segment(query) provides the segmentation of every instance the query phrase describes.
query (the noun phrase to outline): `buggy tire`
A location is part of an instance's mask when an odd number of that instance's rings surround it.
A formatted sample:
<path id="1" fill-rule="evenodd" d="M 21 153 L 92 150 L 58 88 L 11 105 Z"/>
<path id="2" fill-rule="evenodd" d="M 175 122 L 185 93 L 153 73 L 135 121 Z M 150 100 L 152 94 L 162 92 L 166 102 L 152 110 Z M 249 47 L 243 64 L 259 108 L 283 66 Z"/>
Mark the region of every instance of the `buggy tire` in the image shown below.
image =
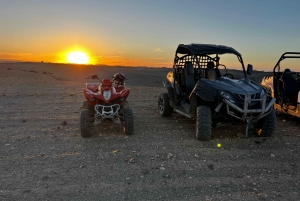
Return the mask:
<path id="1" fill-rule="evenodd" d="M 171 116 L 173 112 L 173 108 L 170 106 L 169 101 L 170 100 L 168 94 L 169 93 L 164 93 L 160 94 L 158 101 L 158 105 L 159 113 L 161 116 Z"/>
<path id="2" fill-rule="evenodd" d="M 125 108 L 124 111 L 124 122 L 123 126 L 124 132 L 126 135 L 129 135 L 133 133 L 133 123 L 134 125 L 133 117 L 133 113 L 131 108 Z"/>
<path id="3" fill-rule="evenodd" d="M 81 111 L 80 120 L 80 126 L 81 136 L 84 137 L 89 137 L 91 134 L 91 125 L 90 118 L 91 114 L 90 110 L 89 110 L 85 109 L 87 110 L 83 110 Z"/>
<path id="4" fill-rule="evenodd" d="M 267 115 L 258 121 L 254 126 L 254 130 L 256 134 L 257 135 L 261 137 L 272 137 L 274 132 L 276 129 L 276 125 L 277 121 L 276 114 L 274 110 L 275 109 L 271 109 L 271 112 Z"/>
<path id="5" fill-rule="evenodd" d="M 197 114 L 196 121 L 196 138 L 199 140 L 203 141 L 207 140 L 211 140 L 211 135 L 212 125 L 211 108 L 205 105 L 201 105 L 197 107 L 196 116 Z"/>

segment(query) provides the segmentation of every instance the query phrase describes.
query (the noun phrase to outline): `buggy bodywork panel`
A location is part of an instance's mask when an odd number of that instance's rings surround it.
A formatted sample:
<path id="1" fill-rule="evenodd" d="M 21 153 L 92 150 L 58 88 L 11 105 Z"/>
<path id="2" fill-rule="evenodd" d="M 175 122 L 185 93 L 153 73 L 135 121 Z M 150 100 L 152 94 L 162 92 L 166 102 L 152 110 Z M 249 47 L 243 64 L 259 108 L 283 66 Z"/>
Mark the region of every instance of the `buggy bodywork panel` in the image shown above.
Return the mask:
<path id="1" fill-rule="evenodd" d="M 176 50 L 173 67 L 173 71 L 167 74 L 167 80 L 164 85 L 168 90 L 168 94 L 170 98 L 170 104 L 176 112 L 182 113 L 186 116 L 191 117 L 195 117 L 196 113 L 196 107 L 200 105 L 206 105 L 210 107 L 213 113 L 213 118 L 217 119 L 223 115 L 228 115 L 236 119 L 249 122 L 254 122 L 260 119 L 266 115 L 271 111 L 271 107 L 275 101 L 268 92 L 264 88 L 250 80 L 246 75 L 252 73 L 252 65 L 249 64 L 246 71 L 241 54 L 234 49 L 223 45 L 199 44 L 190 44 L 188 45 L 180 44 Z M 230 79 L 221 75 L 218 66 L 225 66 L 220 63 L 220 57 L 224 54 L 231 54 L 236 55 L 241 65 L 244 76 L 245 77 L 239 80 Z M 209 71 L 208 67 L 209 63 L 214 63 L 213 70 L 216 75 L 214 79 L 209 79 Z"/>
<path id="2" fill-rule="evenodd" d="M 289 68 L 285 68 L 282 72 L 280 64 L 283 60 L 288 59 L 300 58 L 300 52 L 284 52 L 281 56 L 277 62 L 273 69 L 273 76 L 266 76 L 261 80 L 261 85 L 271 92 L 272 97 L 276 98 L 276 102 L 274 104 L 274 109 L 279 112 L 292 115 L 293 116 L 300 117 L 300 72 L 291 71 Z"/>

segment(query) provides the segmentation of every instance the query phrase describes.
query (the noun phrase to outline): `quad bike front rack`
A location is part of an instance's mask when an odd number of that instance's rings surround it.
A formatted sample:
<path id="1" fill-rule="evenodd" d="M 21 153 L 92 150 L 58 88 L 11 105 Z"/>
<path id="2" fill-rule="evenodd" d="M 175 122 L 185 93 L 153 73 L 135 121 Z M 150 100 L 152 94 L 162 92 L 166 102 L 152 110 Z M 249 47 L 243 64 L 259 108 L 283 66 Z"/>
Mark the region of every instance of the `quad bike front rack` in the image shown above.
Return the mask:
<path id="1" fill-rule="evenodd" d="M 96 125 L 100 124 L 103 120 L 108 119 L 112 119 L 115 123 L 120 124 L 121 124 L 120 118 L 119 117 L 118 112 L 120 109 L 120 105 L 116 104 L 115 104 L 108 106 L 98 104 L 94 106 L 96 112 L 95 117 L 94 125 Z"/>

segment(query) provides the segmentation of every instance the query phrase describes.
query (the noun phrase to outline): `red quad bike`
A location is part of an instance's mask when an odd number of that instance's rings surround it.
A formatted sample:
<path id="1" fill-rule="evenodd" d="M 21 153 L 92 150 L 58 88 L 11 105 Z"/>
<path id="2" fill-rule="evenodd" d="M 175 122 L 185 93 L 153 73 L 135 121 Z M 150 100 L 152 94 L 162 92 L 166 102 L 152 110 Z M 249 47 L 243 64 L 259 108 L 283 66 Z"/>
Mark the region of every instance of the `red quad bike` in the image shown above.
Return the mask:
<path id="1" fill-rule="evenodd" d="M 125 87 L 125 83 L 124 82 L 126 78 L 122 73 L 117 73 L 111 78 L 105 78 L 101 81 L 98 76 L 93 74 L 91 77 L 85 77 L 87 78 L 96 79 L 100 81 L 100 83 L 86 83 L 86 88 L 82 90 L 87 101 L 84 101 L 83 106 L 84 110 L 81 111 L 80 120 L 80 128 L 82 137 L 89 137 L 91 134 L 91 127 L 99 124 L 106 120 L 110 120 L 118 124 L 122 125 L 124 130 L 125 134 L 129 135 L 133 133 L 133 114 L 126 100 L 130 92 L 130 89 Z"/>

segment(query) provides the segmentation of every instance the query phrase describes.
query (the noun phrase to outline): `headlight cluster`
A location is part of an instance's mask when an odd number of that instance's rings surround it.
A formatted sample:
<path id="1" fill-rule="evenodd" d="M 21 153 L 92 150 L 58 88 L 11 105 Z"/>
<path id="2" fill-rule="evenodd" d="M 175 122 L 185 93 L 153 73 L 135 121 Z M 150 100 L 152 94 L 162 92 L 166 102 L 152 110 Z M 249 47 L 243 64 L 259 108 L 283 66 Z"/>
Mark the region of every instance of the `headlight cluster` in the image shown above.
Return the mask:
<path id="1" fill-rule="evenodd" d="M 222 97 L 228 100 L 232 103 L 235 103 L 235 100 L 234 99 L 229 93 L 221 91 L 221 93 L 220 93 Z"/>
<path id="2" fill-rule="evenodd" d="M 110 90 L 107 90 L 103 91 L 103 96 L 105 100 L 109 100 L 111 96 L 111 91 Z"/>

